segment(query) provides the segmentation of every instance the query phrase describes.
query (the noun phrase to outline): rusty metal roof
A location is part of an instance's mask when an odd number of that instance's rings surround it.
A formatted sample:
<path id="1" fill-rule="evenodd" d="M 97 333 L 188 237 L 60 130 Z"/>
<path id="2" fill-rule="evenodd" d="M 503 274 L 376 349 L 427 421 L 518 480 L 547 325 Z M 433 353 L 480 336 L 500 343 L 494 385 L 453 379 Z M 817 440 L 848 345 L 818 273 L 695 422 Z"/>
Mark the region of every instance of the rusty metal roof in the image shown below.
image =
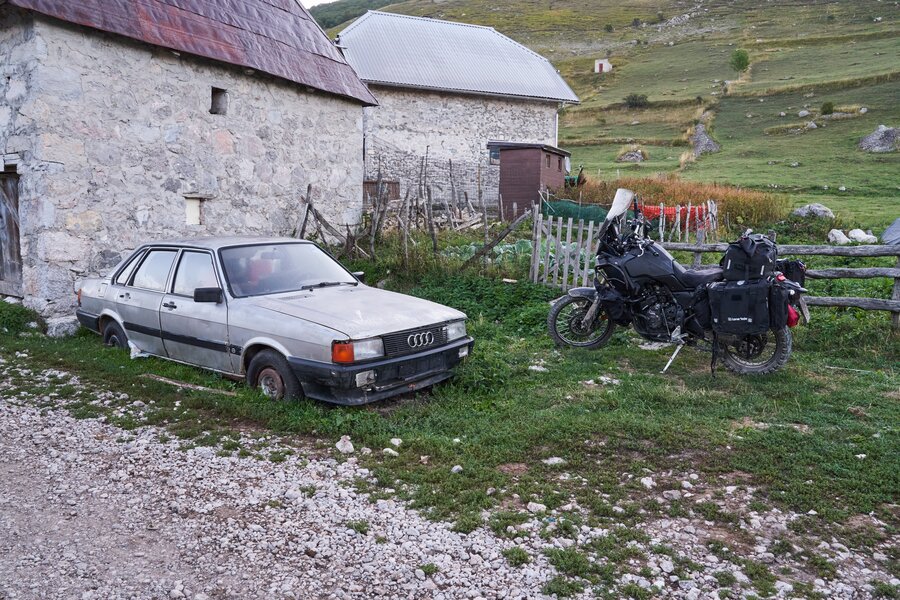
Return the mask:
<path id="1" fill-rule="evenodd" d="M 340 33 L 338 42 L 348 61 L 364 81 L 373 84 L 484 95 L 519 97 L 555 102 L 577 103 L 579 99 L 547 59 L 489 27 L 375 11 L 369 11 Z"/>
<path id="2" fill-rule="evenodd" d="M 304 7 L 296 0 L 8 0 L 10 4 L 69 22 L 120 35 L 170 49 L 253 69 L 369 105 L 377 103 L 368 89 Z"/>

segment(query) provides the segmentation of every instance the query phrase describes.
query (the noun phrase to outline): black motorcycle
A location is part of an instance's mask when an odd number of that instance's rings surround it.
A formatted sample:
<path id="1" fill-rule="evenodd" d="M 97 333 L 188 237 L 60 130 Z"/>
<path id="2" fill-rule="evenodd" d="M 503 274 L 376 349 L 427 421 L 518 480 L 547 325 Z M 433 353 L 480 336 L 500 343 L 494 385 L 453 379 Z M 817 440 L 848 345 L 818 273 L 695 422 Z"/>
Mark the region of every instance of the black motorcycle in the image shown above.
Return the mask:
<path id="1" fill-rule="evenodd" d="M 608 342 L 617 326 L 630 326 L 646 340 L 676 344 L 675 350 L 662 372 L 666 371 L 685 344 L 711 351 L 713 373 L 719 356 L 728 369 L 739 374 L 769 374 L 783 367 L 789 359 L 792 348 L 791 328 L 799 322 L 798 306 L 808 322 L 809 315 L 801 296 L 808 291 L 802 287 L 805 266 L 799 261 L 778 261 L 774 242 L 748 231 L 739 241 L 730 245 L 720 266 L 693 270 L 685 269 L 659 244 L 648 238 L 649 224 L 640 211 L 634 193 L 620 188 L 602 226 L 595 270 L 594 287 L 574 288 L 555 302 L 548 316 L 549 333 L 558 345 L 594 349 L 600 348 Z M 634 217 L 626 220 L 628 208 L 633 204 Z M 788 279 L 782 271 L 788 271 L 794 279 Z"/>

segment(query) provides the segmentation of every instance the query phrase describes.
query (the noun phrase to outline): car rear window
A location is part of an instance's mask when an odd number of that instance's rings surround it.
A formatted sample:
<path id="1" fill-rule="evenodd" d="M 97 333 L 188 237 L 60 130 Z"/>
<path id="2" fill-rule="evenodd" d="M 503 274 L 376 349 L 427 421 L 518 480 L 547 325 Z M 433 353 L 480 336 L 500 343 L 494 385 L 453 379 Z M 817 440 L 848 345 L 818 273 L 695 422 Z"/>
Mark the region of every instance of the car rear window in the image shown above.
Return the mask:
<path id="1" fill-rule="evenodd" d="M 131 286 L 154 291 L 164 291 L 165 289 L 171 267 L 177 253 L 177 250 L 151 250 L 136 272 Z"/>
<path id="2" fill-rule="evenodd" d="M 136 265 L 140 262 L 140 257 L 144 255 L 142 251 L 135 254 L 124 268 L 116 279 L 115 283 L 119 285 L 125 285 L 127 282 Z"/>
<path id="3" fill-rule="evenodd" d="M 356 284 L 355 278 L 335 260 L 316 246 L 308 243 L 283 243 L 279 244 L 256 245 L 225 248 L 220 251 L 224 271 L 233 295 L 237 297 L 273 294 L 299 290 L 305 287 L 324 283 L 339 284 Z"/>

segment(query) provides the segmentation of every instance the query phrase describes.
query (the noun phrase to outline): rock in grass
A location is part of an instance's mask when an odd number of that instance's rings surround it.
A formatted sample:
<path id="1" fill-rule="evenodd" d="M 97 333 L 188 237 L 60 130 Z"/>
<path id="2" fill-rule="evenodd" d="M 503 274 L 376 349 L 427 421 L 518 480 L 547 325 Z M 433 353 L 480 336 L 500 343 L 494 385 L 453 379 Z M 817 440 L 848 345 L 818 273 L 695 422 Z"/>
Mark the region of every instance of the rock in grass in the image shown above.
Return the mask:
<path id="1" fill-rule="evenodd" d="M 392 438 L 390 441 L 391 445 L 398 447 L 402 444 L 402 439 L 398 438 Z"/>
<path id="2" fill-rule="evenodd" d="M 866 152 L 875 153 L 881 153 L 892 152 L 900 148 L 900 133 L 897 128 L 890 127 L 880 124 L 874 132 L 864 137 L 859 143 L 858 148 Z"/>
<path id="3" fill-rule="evenodd" d="M 540 503 L 534 502 L 529 502 L 526 506 L 528 511 L 534 514 L 540 514 L 546 512 L 547 508 L 546 505 Z"/>
<path id="4" fill-rule="evenodd" d="M 561 465 L 566 463 L 565 459 L 558 457 L 550 457 L 541 461 L 545 464 L 551 466 L 557 465 Z"/>
<path id="5" fill-rule="evenodd" d="M 846 245 L 851 243 L 851 240 L 841 231 L 836 229 L 832 229 L 828 234 L 828 242 L 832 244 L 839 245 Z"/>
<path id="6" fill-rule="evenodd" d="M 345 435 L 341 437 L 335 445 L 336 449 L 343 454 L 352 454 L 354 451 L 354 447 L 349 437 Z"/>
<path id="7" fill-rule="evenodd" d="M 457 474 L 462 472 L 464 468 L 460 465 L 454 465 L 451 469 L 451 473 Z"/>
<path id="8" fill-rule="evenodd" d="M 389 456 L 394 457 L 399 456 L 398 452 L 391 448 L 384 448 L 382 452 L 385 456 Z"/>
<path id="9" fill-rule="evenodd" d="M 656 484 L 652 477 L 644 477 L 640 479 L 641 485 L 647 489 L 652 489 Z"/>
<path id="10" fill-rule="evenodd" d="M 876 236 L 869 234 L 864 231 L 860 229 L 853 229 L 848 232 L 847 236 L 850 240 L 861 243 L 868 244 L 875 244 L 879 242 Z"/>
<path id="11" fill-rule="evenodd" d="M 792 215 L 804 218 L 811 217 L 829 219 L 834 219 L 835 215 L 831 209 L 819 203 L 811 203 L 798 208 L 793 211 Z"/>
<path id="12" fill-rule="evenodd" d="M 889 245 L 900 245 L 900 218 L 897 218 L 882 234 L 881 238 L 883 243 Z"/>

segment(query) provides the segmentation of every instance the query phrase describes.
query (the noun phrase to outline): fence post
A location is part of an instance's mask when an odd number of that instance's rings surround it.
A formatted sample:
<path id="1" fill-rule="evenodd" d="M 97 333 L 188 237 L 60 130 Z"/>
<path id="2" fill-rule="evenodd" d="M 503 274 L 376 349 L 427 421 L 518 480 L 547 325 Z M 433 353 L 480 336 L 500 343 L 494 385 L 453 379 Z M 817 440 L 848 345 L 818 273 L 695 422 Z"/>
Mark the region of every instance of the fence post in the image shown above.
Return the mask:
<path id="1" fill-rule="evenodd" d="M 892 331 L 895 333 L 900 333 L 900 311 L 892 312 Z M 892 296 L 892 300 L 900 301 L 900 277 L 894 279 L 894 282 Z M 897 264 L 897 268 L 900 268 L 900 257 L 898 257 Z"/>
<path id="2" fill-rule="evenodd" d="M 532 242 L 533 246 L 532 257 L 532 266 L 530 276 L 532 282 L 537 283 L 539 274 L 541 251 L 541 238 L 543 219 L 543 215 L 539 211 L 539 205 L 535 205 L 532 215 L 534 220 L 533 223 L 533 233 Z"/>

